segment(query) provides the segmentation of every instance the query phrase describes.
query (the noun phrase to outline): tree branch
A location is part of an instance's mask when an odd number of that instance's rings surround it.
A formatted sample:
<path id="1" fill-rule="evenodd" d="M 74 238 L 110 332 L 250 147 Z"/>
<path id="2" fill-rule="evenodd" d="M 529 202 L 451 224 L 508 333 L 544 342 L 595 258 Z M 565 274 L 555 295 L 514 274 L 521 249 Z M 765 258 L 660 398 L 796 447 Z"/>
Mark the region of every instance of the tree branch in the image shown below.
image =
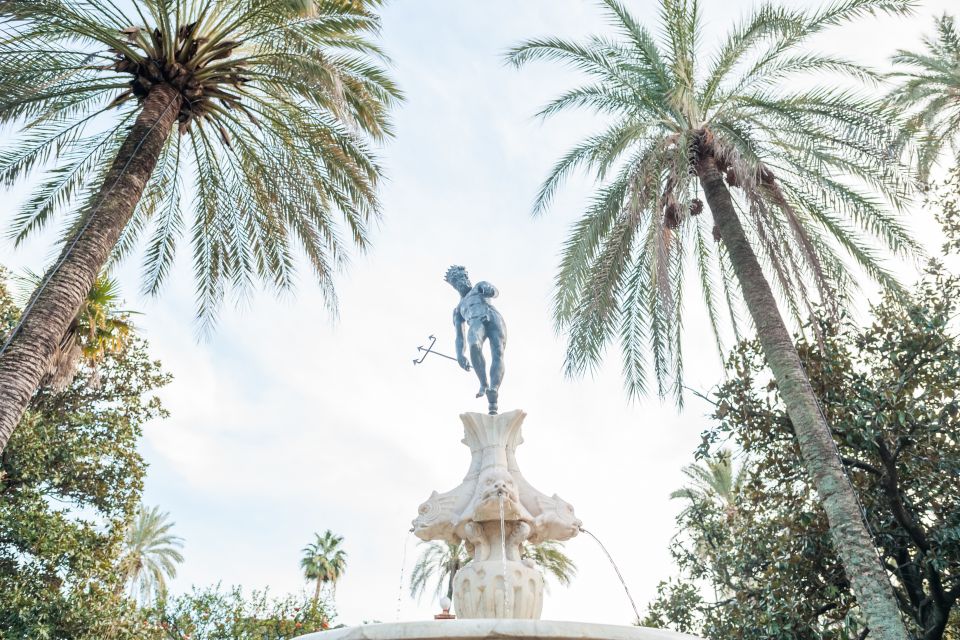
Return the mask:
<path id="1" fill-rule="evenodd" d="M 845 465 L 859 469 L 881 477 L 883 474 L 882 470 L 875 466 L 865 462 L 860 461 L 856 459 L 842 456 L 841 460 Z"/>

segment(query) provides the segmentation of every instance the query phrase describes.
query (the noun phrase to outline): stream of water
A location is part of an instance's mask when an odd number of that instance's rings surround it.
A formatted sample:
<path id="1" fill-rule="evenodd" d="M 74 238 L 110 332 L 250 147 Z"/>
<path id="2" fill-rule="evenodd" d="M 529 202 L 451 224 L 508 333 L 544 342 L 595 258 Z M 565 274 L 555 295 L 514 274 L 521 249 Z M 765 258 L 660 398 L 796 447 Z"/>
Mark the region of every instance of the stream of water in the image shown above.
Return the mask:
<path id="1" fill-rule="evenodd" d="M 503 580 L 503 605 L 504 617 L 508 618 L 512 617 L 508 609 L 508 581 L 506 553 L 505 534 L 505 525 L 504 498 L 502 492 L 498 492 L 499 504 L 500 535 L 501 551 L 501 557 Z"/>
<path id="2" fill-rule="evenodd" d="M 404 576 L 407 554 L 407 550 L 413 529 L 410 529 L 403 537 L 402 555 L 399 582 L 396 611 L 396 621 L 400 622 L 402 600 L 404 589 Z"/>
<path id="3" fill-rule="evenodd" d="M 641 623 L 641 619 L 637 607 L 628 587 L 618 567 L 613 558 L 603 543 L 591 532 L 581 527 L 580 532 L 587 534 L 596 541 L 608 559 L 621 583 L 628 598 L 636 618 L 637 624 Z"/>

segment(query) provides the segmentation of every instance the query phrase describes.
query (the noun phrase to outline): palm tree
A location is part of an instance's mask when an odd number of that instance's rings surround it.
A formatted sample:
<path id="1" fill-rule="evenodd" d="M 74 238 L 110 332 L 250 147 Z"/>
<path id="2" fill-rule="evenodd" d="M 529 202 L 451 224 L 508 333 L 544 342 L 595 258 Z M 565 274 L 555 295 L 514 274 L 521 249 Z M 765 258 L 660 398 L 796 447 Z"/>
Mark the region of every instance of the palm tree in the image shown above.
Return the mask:
<path id="1" fill-rule="evenodd" d="M 300 565 L 304 572 L 305 579 L 316 581 L 315 593 L 313 599 L 313 604 L 316 605 L 319 599 L 322 586 L 328 584 L 335 593 L 335 584 L 342 576 L 346 568 L 347 553 L 340 547 L 344 537 L 336 535 L 328 529 L 322 535 L 315 533 L 315 541 L 308 545 L 302 550 L 303 555 Z"/>
<path id="2" fill-rule="evenodd" d="M 417 560 L 411 575 L 410 584 L 410 590 L 411 596 L 419 600 L 428 589 L 431 582 L 436 582 L 432 592 L 432 596 L 437 599 L 444 590 L 446 597 L 452 601 L 454 594 L 454 579 L 458 571 L 471 560 L 464 543 L 461 541 L 456 543 L 444 542 L 421 542 L 422 550 Z"/>
<path id="3" fill-rule="evenodd" d="M 107 354 L 120 352 L 128 342 L 134 326 L 128 321 L 131 312 L 117 309 L 120 300 L 119 285 L 116 280 L 102 274 L 94 283 L 58 345 L 41 383 L 59 392 L 67 388 L 76 376 L 78 365 L 82 362 L 92 369 L 91 383 L 99 380 L 97 365 Z M 29 271 L 20 278 L 31 291 L 35 290 L 42 280 L 40 276 Z M 21 306 L 29 305 L 29 300 L 25 300 Z"/>
<path id="4" fill-rule="evenodd" d="M 214 311 L 229 289 L 246 293 L 257 281 L 282 291 L 292 287 L 297 251 L 304 253 L 332 309 L 336 304 L 332 278 L 344 266 L 348 247 L 368 248 L 368 226 L 380 216 L 376 190 L 381 171 L 368 144 L 390 136 L 388 109 L 401 95 L 376 60 L 383 55 L 367 38 L 379 28 L 372 0 L 135 0 L 131 2 L 70 0 L 11 0 L 0 3 L 0 123 L 19 127 L 11 146 L 0 155 L 0 183 L 7 185 L 52 162 L 57 162 L 15 219 L 10 234 L 18 242 L 79 202 L 66 226 L 61 254 L 43 279 L 18 325 L 0 349 L 0 446 L 2 450 L 99 273 L 144 245 L 144 292 L 157 293 L 173 263 L 175 248 L 185 230 L 190 234 L 201 327 L 210 328 Z M 181 193 L 190 193 L 193 215 L 188 224 L 181 210 Z"/>
<path id="5" fill-rule="evenodd" d="M 438 597 L 446 588 L 445 596 L 452 601 L 454 596 L 454 580 L 457 572 L 472 560 L 463 541 L 457 543 L 443 542 L 421 542 L 423 548 L 417 560 L 411 575 L 410 594 L 419 600 L 426 591 L 431 590 L 434 598 Z M 573 560 L 562 551 L 563 544 L 553 541 L 546 541 L 538 544 L 525 544 L 522 549 L 522 557 L 530 559 L 547 574 L 553 576 L 561 585 L 568 586 L 576 575 L 577 568 Z M 429 587 L 433 583 L 432 591 Z"/>
<path id="6" fill-rule="evenodd" d="M 564 93 L 541 110 L 542 116 L 586 106 L 609 118 L 609 127 L 579 143 L 556 164 L 539 193 L 534 211 L 543 212 L 566 175 L 580 167 L 595 172 L 602 185 L 565 245 L 556 281 L 555 320 L 559 330 L 568 333 L 567 372 L 576 375 L 598 364 L 609 341 L 621 340 L 626 387 L 632 396 L 646 392 L 649 361 L 661 396 L 671 393 L 680 401 L 682 389 L 681 329 L 685 272 L 696 272 L 720 354 L 721 303 L 729 306 L 737 338 L 736 310 L 745 303 L 792 421 L 805 465 L 818 491 L 858 601 L 875 638 L 907 638 L 894 595 L 862 519 L 860 509 L 775 297 L 771 281 L 798 325 L 819 301 L 835 313 L 847 303 L 856 284 L 840 254 L 845 252 L 869 277 L 894 290 L 900 287 L 878 258 L 876 244 L 904 256 L 920 250 L 889 207 L 899 207 L 910 188 L 906 168 L 899 166 L 891 115 L 881 103 L 839 83 L 846 75 L 856 81 L 878 79 L 873 71 L 836 56 L 816 53 L 804 48 L 810 38 L 828 28 L 878 11 L 906 13 L 909 0 L 837 0 L 814 12 L 764 5 L 731 30 L 713 57 L 704 59 L 699 44 L 707 39 L 695 0 L 662 0 L 656 37 L 616 0 L 603 0 L 618 37 L 595 36 L 582 43 L 553 38 L 530 40 L 507 54 L 515 66 L 538 60 L 564 62 L 587 75 L 587 82 Z M 814 72 L 831 75 L 830 87 L 816 86 Z M 705 221 L 703 198 L 714 220 Z"/>
<path id="7" fill-rule="evenodd" d="M 135 518 L 128 528 L 125 536 L 119 568 L 122 576 L 122 583 L 128 589 L 130 596 L 136 599 L 142 604 L 147 604 L 166 590 L 166 579 L 176 577 L 176 566 L 184 560 L 179 550 L 183 545 L 182 538 L 169 532 L 175 524 L 169 520 L 169 513 L 159 511 L 159 507 L 146 508 L 141 505 Z"/>
<path id="8" fill-rule="evenodd" d="M 923 39 L 925 50 L 921 52 L 899 50 L 891 60 L 904 70 L 892 73 L 891 77 L 900 82 L 890 94 L 891 104 L 908 114 L 907 125 L 908 132 L 918 134 L 917 165 L 921 179 L 927 180 L 931 169 L 946 146 L 951 146 L 956 161 L 960 161 L 960 34 L 952 16 L 944 15 L 936 19 L 936 37 Z"/>
<path id="9" fill-rule="evenodd" d="M 691 481 L 688 485 L 671 493 L 669 498 L 686 500 L 691 503 L 688 507 L 701 503 L 714 503 L 721 507 L 731 520 L 735 515 L 737 508 L 736 504 L 737 498 L 743 489 L 746 478 L 744 467 L 736 469 L 732 460 L 732 453 L 728 450 L 721 450 L 715 457 L 706 459 L 703 464 L 692 464 L 684 467 L 681 472 Z"/>
<path id="10" fill-rule="evenodd" d="M 737 513 L 737 500 L 744 487 L 746 480 L 746 472 L 744 466 L 738 469 L 733 465 L 732 454 L 729 450 L 722 450 L 713 458 L 708 458 L 701 464 L 689 464 L 681 470 L 690 482 L 682 488 L 671 492 L 670 498 L 684 500 L 688 503 L 680 514 L 690 518 L 701 518 L 700 508 L 710 503 L 723 509 L 728 527 L 735 524 Z M 718 561 L 718 544 L 726 544 L 722 541 L 718 542 L 713 536 L 704 536 L 696 542 L 696 552 L 702 561 L 711 563 L 722 582 L 726 597 L 736 592 L 727 565 Z M 731 536 L 737 535 L 731 531 Z M 720 599 L 718 594 L 716 600 Z"/>
<path id="11" fill-rule="evenodd" d="M 522 557 L 530 559 L 548 575 L 553 576 L 562 586 L 569 586 L 577 573 L 577 567 L 573 560 L 563 552 L 563 543 L 548 540 L 537 544 L 524 544 L 522 551 Z"/>

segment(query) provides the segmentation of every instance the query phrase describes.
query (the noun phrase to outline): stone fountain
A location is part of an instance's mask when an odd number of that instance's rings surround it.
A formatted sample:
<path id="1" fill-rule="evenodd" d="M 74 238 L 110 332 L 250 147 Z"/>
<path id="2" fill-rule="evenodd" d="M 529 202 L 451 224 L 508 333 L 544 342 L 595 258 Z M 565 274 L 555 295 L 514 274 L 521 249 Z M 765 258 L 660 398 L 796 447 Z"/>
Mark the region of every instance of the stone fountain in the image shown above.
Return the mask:
<path id="1" fill-rule="evenodd" d="M 694 636 L 659 629 L 565 621 L 539 621 L 543 603 L 544 581 L 539 569 L 521 555 L 522 544 L 554 540 L 567 540 L 578 534 L 581 525 L 571 505 L 555 495 L 549 496 L 535 489 L 519 471 L 514 451 L 523 442 L 521 428 L 527 414 L 517 410 L 497 415 L 465 413 L 460 416 L 464 431 L 463 443 L 470 449 L 470 466 L 461 484 L 444 494 L 434 491 L 421 506 L 413 524 L 413 533 L 422 540 L 465 541 L 472 558 L 455 576 L 453 597 L 456 619 L 429 620 L 362 625 L 303 636 L 303 640 L 697 640 Z"/>
<path id="2" fill-rule="evenodd" d="M 303 636 L 304 640 L 581 640 L 700 640 L 691 635 L 640 627 L 539 620 L 543 606 L 544 578 L 533 562 L 523 556 L 523 545 L 551 540 L 566 541 L 583 530 L 572 506 L 556 495 L 549 496 L 535 489 L 520 472 L 515 454 L 523 440 L 521 430 L 526 415 L 521 409 L 497 414 L 499 388 L 503 375 L 503 352 L 506 342 L 506 326 L 489 300 L 497 295 L 497 288 L 485 281 L 472 286 L 463 266 L 450 267 L 446 279 L 461 295 L 461 302 L 454 311 L 457 357 L 445 356 L 469 371 L 472 365 L 481 385 L 477 398 L 487 396 L 489 413 L 461 413 L 464 435 L 462 442 L 470 449 L 470 466 L 460 485 L 442 494 L 435 491 L 420 506 L 411 531 L 423 541 L 464 542 L 472 559 L 457 572 L 454 581 L 455 616 L 441 615 L 437 620 L 364 625 Z M 490 342 L 491 364 L 488 377 L 483 351 L 484 341 Z M 414 363 L 419 365 L 432 352 L 433 342 Z"/>
<path id="3" fill-rule="evenodd" d="M 460 415 L 464 428 L 464 443 L 471 451 L 470 467 L 462 484 L 443 494 L 435 492 L 419 507 L 419 516 L 413 521 L 414 535 L 423 540 L 440 540 L 452 543 L 465 542 L 472 560 L 455 575 L 454 588 L 455 612 L 459 618 L 504 618 L 539 619 L 543 603 L 543 577 L 531 560 L 522 558 L 522 545 L 527 542 L 534 544 L 548 540 L 568 540 L 577 534 L 581 524 L 570 505 L 556 495 L 548 496 L 531 487 L 517 466 L 515 450 L 522 442 L 521 428 L 526 414 L 518 410 L 498 415 L 467 413 Z"/>

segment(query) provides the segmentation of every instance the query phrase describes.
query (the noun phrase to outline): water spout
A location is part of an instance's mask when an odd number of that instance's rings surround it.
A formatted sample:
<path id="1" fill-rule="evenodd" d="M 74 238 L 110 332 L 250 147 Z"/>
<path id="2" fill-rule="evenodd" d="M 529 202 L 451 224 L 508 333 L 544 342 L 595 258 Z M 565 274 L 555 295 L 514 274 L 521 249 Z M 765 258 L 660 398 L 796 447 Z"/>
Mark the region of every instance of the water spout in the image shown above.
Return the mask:
<path id="1" fill-rule="evenodd" d="M 500 536 L 501 550 L 501 559 L 503 579 L 503 594 L 504 598 L 503 607 L 504 617 L 508 618 L 512 617 L 508 609 L 508 585 L 507 562 L 505 535 L 505 521 L 504 496 L 502 491 L 498 491 L 499 509 Z"/>
<path id="2" fill-rule="evenodd" d="M 636 605 L 625 580 L 622 575 L 617 565 L 614 561 L 606 546 L 591 532 L 580 526 L 579 531 L 588 535 L 596 541 L 610 562 L 625 591 L 635 615 L 637 624 L 641 624 L 641 619 Z"/>

